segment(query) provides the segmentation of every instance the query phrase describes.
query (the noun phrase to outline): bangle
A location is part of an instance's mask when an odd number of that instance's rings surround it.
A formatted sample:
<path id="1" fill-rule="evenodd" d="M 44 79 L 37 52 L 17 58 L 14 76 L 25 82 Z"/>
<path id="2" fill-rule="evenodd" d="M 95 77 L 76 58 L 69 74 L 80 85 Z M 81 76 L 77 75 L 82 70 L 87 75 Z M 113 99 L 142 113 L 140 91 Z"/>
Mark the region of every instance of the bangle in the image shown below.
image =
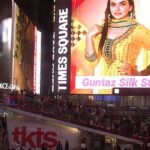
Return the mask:
<path id="1" fill-rule="evenodd" d="M 94 53 L 90 55 L 86 52 L 85 55 L 85 57 L 88 61 L 93 62 L 97 59 L 97 56 L 95 51 Z"/>

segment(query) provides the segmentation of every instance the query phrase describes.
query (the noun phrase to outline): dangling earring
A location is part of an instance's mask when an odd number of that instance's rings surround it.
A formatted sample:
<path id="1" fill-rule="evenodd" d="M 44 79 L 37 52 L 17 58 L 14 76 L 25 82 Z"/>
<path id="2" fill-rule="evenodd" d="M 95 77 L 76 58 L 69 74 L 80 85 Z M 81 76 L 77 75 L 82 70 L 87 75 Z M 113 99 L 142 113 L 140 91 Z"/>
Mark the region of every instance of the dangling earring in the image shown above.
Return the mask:
<path id="1" fill-rule="evenodd" d="M 129 11 L 129 18 L 133 18 L 133 12 L 131 11 Z"/>
<path id="2" fill-rule="evenodd" d="M 109 13 L 108 18 L 109 21 L 111 18 Z"/>
<path id="3" fill-rule="evenodd" d="M 132 18 L 132 14 L 130 10 L 129 13 L 129 18 Z"/>
<path id="4" fill-rule="evenodd" d="M 113 18 L 111 14 L 109 14 L 108 17 L 109 21 L 110 20 Z"/>

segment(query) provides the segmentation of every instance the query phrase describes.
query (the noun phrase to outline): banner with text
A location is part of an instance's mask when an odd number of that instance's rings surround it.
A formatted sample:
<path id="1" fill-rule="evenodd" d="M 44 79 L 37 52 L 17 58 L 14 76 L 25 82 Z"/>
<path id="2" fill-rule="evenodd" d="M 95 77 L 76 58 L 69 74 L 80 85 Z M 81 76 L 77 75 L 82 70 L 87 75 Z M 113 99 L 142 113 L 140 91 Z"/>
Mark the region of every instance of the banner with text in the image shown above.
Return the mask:
<path id="1" fill-rule="evenodd" d="M 18 141 L 21 146 L 21 144 L 25 146 L 25 149 L 29 149 L 30 148 L 33 150 L 40 150 L 43 143 L 45 143 L 45 146 L 49 149 L 55 150 L 57 145 L 58 141 L 61 141 L 63 148 L 67 139 L 70 145 L 70 149 L 73 149 L 78 147 L 80 143 L 80 137 L 79 139 L 80 133 L 80 132 L 78 129 L 65 126 L 57 124 L 55 124 L 47 120 L 43 120 L 40 116 L 40 120 L 39 118 L 33 118 L 29 116 L 26 116 L 18 114 L 11 112 L 11 116 L 10 114 L 7 118 L 7 121 L 8 135 L 10 146 L 9 148 L 15 148 L 15 147 Z"/>
<path id="2" fill-rule="evenodd" d="M 51 79 L 51 85 L 50 89 L 51 93 L 56 94 L 58 94 L 69 93 L 69 89 L 70 89 L 69 85 L 69 81 L 70 73 L 69 75 L 70 61 L 70 48 L 71 22 L 71 0 L 68 1 L 64 0 L 57 0 L 55 1 L 54 10 L 54 16 L 53 20 L 54 24 L 53 35 L 53 39 L 52 56 Z"/>

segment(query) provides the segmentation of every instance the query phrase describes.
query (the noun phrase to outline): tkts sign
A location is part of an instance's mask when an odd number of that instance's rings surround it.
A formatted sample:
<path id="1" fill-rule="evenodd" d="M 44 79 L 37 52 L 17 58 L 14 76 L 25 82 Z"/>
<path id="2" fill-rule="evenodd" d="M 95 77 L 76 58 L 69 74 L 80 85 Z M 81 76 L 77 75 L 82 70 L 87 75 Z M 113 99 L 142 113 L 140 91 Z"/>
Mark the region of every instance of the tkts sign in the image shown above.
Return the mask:
<path id="1" fill-rule="evenodd" d="M 12 140 L 15 142 L 19 141 L 24 144 L 26 145 L 30 145 L 31 148 L 41 148 L 42 143 L 45 143 L 47 148 L 52 148 L 56 147 L 57 143 L 57 136 L 56 132 L 50 131 L 43 132 L 41 128 L 37 128 L 37 130 L 32 132 L 27 132 L 27 131 L 26 127 L 18 128 L 20 127 L 15 127 L 13 131 L 12 132 Z"/>

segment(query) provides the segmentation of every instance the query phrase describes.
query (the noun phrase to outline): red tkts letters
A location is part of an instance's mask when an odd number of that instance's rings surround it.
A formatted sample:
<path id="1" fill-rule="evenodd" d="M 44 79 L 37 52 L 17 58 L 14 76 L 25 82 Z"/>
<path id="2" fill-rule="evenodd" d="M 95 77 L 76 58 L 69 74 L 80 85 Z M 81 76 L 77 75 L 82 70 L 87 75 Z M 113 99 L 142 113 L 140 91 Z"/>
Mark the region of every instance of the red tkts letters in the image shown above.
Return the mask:
<path id="1" fill-rule="evenodd" d="M 26 144 L 28 143 L 31 147 L 32 148 L 40 148 L 43 142 L 46 143 L 46 147 L 49 148 L 54 148 L 57 144 L 57 135 L 56 133 L 52 131 L 48 131 L 44 133 L 41 129 L 42 128 L 37 128 L 37 131 L 32 132 L 28 133 L 27 134 L 27 130 L 26 127 L 22 127 L 21 131 L 20 129 L 19 131 L 19 127 L 16 127 L 12 133 L 13 137 L 13 141 L 20 141 L 21 143 Z"/>

